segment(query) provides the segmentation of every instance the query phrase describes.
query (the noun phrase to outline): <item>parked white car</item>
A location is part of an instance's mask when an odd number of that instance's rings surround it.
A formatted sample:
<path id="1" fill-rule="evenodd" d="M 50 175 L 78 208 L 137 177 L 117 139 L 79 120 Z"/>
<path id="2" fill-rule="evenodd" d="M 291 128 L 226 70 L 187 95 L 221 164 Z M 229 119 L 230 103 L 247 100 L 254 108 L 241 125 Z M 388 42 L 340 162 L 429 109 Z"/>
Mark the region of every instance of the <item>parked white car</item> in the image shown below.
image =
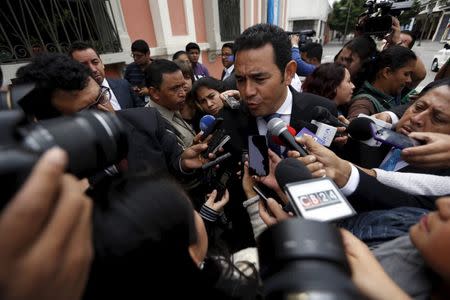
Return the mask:
<path id="1" fill-rule="evenodd" d="M 438 53 L 433 58 L 431 66 L 431 71 L 436 72 L 445 64 L 450 57 L 450 44 L 448 43 L 447 42 L 444 46 L 444 49 L 439 50 Z"/>

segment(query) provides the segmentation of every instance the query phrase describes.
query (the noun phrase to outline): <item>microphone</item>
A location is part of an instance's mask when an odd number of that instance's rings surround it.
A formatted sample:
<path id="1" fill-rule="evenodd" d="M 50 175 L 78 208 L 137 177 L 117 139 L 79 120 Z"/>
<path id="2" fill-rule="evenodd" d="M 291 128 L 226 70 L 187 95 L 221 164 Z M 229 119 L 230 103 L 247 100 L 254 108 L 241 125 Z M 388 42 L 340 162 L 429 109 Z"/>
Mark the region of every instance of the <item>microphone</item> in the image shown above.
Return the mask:
<path id="1" fill-rule="evenodd" d="M 377 126 L 375 122 L 370 119 L 366 118 L 356 118 L 349 124 L 348 131 L 351 136 L 357 140 L 366 141 L 371 138 L 373 138 L 377 141 L 395 148 L 402 149 L 415 146 L 420 145 L 420 142 L 400 133 L 388 129 L 381 126 Z"/>
<path id="2" fill-rule="evenodd" d="M 297 143 L 294 138 L 290 133 L 285 123 L 279 118 L 272 118 L 267 124 L 268 131 L 271 135 L 279 137 L 280 139 L 288 149 L 298 151 L 302 157 L 309 155 L 305 148 Z"/>
<path id="3" fill-rule="evenodd" d="M 332 221 L 352 216 L 356 213 L 343 194 L 330 178 L 318 178 L 312 179 L 312 175 L 306 166 L 298 160 L 293 158 L 288 158 L 281 161 L 277 166 L 275 170 L 275 177 L 280 187 L 283 187 L 296 214 L 306 219 L 322 221 Z"/>
<path id="4" fill-rule="evenodd" d="M 271 138 L 272 142 L 273 142 L 278 145 L 282 146 L 286 146 L 285 145 L 278 136 L 273 136 L 272 134 Z M 296 137 L 296 132 L 294 128 L 289 125 L 287 125 L 287 128 L 290 134 L 294 137 Z"/>
<path id="5" fill-rule="evenodd" d="M 360 117 L 352 120 L 348 126 L 347 131 L 352 138 L 361 141 L 365 141 L 370 139 L 374 136 L 372 136 L 371 124 L 375 124 L 374 123 L 371 119 L 362 117 Z"/>
<path id="6" fill-rule="evenodd" d="M 215 119 L 215 117 L 207 114 L 202 117 L 199 122 L 199 126 L 202 132 L 203 132 L 207 131 L 210 126 L 214 123 Z"/>
<path id="7" fill-rule="evenodd" d="M 216 130 L 223 120 L 222 118 L 217 118 L 217 120 L 214 116 L 210 115 L 206 115 L 201 118 L 199 122 L 199 126 L 201 130 L 202 135 L 201 136 L 201 140 L 209 136 L 212 132 Z"/>
<path id="8" fill-rule="evenodd" d="M 312 175 L 308 168 L 302 163 L 298 160 L 294 158 L 286 158 L 279 162 L 275 170 L 275 177 L 279 186 L 284 189 L 287 184 L 294 182 L 312 179 Z"/>
<path id="9" fill-rule="evenodd" d="M 320 106 L 317 106 L 313 108 L 312 113 L 312 119 L 316 120 L 316 121 L 330 125 L 336 127 L 343 127 L 347 128 L 349 126 L 348 125 L 342 122 L 337 118 L 331 114 L 329 110 L 325 108 Z"/>

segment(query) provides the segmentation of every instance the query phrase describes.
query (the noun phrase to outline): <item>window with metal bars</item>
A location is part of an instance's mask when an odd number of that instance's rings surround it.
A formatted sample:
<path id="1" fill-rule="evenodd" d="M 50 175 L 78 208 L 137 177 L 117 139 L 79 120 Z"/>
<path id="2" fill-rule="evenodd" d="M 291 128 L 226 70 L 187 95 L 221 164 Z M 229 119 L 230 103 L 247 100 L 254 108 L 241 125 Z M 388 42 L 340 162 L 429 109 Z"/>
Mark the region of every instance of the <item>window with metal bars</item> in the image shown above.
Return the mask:
<path id="1" fill-rule="evenodd" d="M 113 53 L 122 51 L 120 41 L 111 7 L 110 0 L 1 0 L 0 5 L 0 63 L 27 61 L 35 55 L 42 52 L 66 52 L 73 41 L 84 41 L 93 45 L 99 53 Z"/>

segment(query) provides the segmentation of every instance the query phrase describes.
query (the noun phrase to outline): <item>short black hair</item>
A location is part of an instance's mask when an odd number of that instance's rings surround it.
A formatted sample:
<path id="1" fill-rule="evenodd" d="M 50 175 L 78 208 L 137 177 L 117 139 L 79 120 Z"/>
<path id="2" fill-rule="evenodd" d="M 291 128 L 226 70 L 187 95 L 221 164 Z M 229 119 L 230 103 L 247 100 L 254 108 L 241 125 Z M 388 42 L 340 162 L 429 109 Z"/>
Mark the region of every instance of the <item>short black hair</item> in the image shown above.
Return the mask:
<path id="1" fill-rule="evenodd" d="M 323 52 L 323 48 L 321 44 L 319 44 L 321 43 L 312 42 L 305 44 L 300 50 L 303 52 L 305 52 L 308 58 L 316 58 L 320 64 L 321 61 Z"/>
<path id="2" fill-rule="evenodd" d="M 134 51 L 142 53 L 147 54 L 150 50 L 149 46 L 147 42 L 141 39 L 134 41 L 131 46 L 131 51 L 134 52 Z"/>
<path id="3" fill-rule="evenodd" d="M 100 57 L 96 49 L 90 44 L 86 42 L 80 41 L 74 41 L 70 46 L 68 51 L 68 55 L 72 58 L 73 58 L 73 52 L 79 51 L 83 51 L 89 49 L 93 49 L 97 56 L 100 58 Z"/>
<path id="4" fill-rule="evenodd" d="M 229 43 L 224 43 L 221 48 L 223 51 L 223 48 L 229 48 L 231 49 L 233 54 L 234 54 L 234 43 L 228 42 Z"/>
<path id="5" fill-rule="evenodd" d="M 186 51 L 181 50 L 176 52 L 175 52 L 172 57 L 173 62 L 175 60 L 180 56 L 184 54 L 187 54 Z"/>
<path id="6" fill-rule="evenodd" d="M 195 79 L 194 72 L 191 63 L 188 61 L 182 61 L 175 59 L 174 61 L 179 67 L 183 74 L 183 77 L 189 77 L 194 83 Z"/>
<path id="7" fill-rule="evenodd" d="M 272 45 L 274 53 L 274 61 L 282 74 L 284 74 L 285 69 L 291 58 L 291 45 L 289 35 L 281 28 L 275 25 L 274 24 L 263 24 L 257 24 L 250 27 L 243 32 L 234 42 L 234 52 L 236 56 L 238 56 L 238 52 L 243 50 L 256 49 L 261 48 L 268 44 Z"/>
<path id="8" fill-rule="evenodd" d="M 53 105 L 51 99 L 55 90 L 74 91 L 79 91 L 84 89 L 87 85 L 91 72 L 87 67 L 80 63 L 63 54 L 55 53 L 43 53 L 33 58 L 31 63 L 20 68 L 17 72 L 17 83 L 35 83 L 35 88 L 28 94 L 20 100 L 19 104 L 29 116 L 33 116 L 39 119 L 47 119 L 62 115 Z"/>
<path id="9" fill-rule="evenodd" d="M 191 91 L 191 94 L 195 96 L 194 97 L 195 101 L 197 101 L 197 94 L 196 94 L 199 88 L 204 87 L 212 89 L 217 91 L 221 93 L 225 91 L 225 88 L 223 84 L 223 81 L 216 79 L 212 77 L 203 77 L 199 79 L 193 84 Z"/>
<path id="10" fill-rule="evenodd" d="M 162 83 L 163 74 L 171 74 L 178 71 L 181 71 L 180 67 L 174 62 L 164 59 L 159 59 L 153 61 L 145 70 L 145 82 L 147 87 L 153 87 L 159 89 Z"/>
<path id="11" fill-rule="evenodd" d="M 197 49 L 200 53 L 200 48 L 198 44 L 193 42 L 189 42 L 191 43 L 188 43 L 185 47 L 186 52 L 188 52 L 193 49 Z"/>
<path id="12" fill-rule="evenodd" d="M 401 33 L 406 34 L 410 36 L 412 40 L 408 47 L 411 50 L 414 45 L 416 40 L 416 36 L 412 31 L 408 30 L 402 30 Z"/>

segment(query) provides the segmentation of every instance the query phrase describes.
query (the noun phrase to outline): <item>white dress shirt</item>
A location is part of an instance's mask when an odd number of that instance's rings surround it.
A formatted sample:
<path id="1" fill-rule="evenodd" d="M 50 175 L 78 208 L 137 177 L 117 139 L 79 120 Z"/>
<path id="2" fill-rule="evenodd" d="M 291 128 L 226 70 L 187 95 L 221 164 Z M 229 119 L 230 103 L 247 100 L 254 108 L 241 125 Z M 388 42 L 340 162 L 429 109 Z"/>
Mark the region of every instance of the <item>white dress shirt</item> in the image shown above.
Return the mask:
<path id="1" fill-rule="evenodd" d="M 110 102 L 112 106 L 115 111 L 120 110 L 121 110 L 121 107 L 113 91 L 110 87 L 108 82 L 105 77 L 101 85 L 101 86 L 108 87 L 110 92 L 111 96 Z"/>

